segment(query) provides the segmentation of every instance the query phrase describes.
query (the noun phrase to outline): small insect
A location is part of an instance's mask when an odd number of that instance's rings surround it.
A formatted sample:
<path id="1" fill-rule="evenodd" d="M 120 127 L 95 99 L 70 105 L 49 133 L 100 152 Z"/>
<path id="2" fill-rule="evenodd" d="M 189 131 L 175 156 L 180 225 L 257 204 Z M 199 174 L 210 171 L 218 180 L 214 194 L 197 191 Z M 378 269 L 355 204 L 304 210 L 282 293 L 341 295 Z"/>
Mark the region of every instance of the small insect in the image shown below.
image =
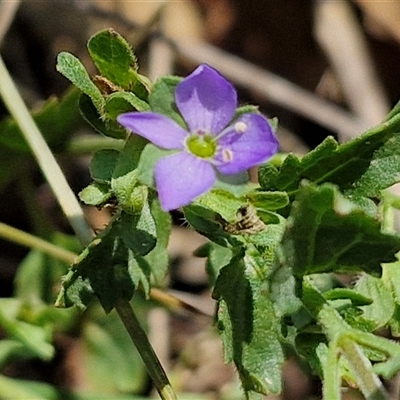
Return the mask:
<path id="1" fill-rule="evenodd" d="M 234 223 L 228 223 L 227 221 L 223 221 L 223 228 L 226 232 L 237 235 L 242 234 L 255 234 L 261 232 L 267 228 L 266 224 L 261 220 L 257 213 L 256 209 L 251 204 L 247 204 L 247 205 L 240 207 L 237 213 L 238 221 Z"/>

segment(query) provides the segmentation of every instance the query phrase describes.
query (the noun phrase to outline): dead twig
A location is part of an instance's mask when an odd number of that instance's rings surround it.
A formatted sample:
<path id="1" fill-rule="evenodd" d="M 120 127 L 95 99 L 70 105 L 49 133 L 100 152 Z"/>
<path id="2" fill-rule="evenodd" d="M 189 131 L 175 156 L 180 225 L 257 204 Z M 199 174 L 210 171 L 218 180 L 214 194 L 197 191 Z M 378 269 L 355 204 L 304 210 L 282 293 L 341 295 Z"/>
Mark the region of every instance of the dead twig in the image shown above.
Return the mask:
<path id="1" fill-rule="evenodd" d="M 0 2 L 0 47 L 3 40 L 8 30 L 11 25 L 20 4 L 20 0 L 8 1 L 4 0 Z"/>
<path id="2" fill-rule="evenodd" d="M 314 31 L 316 38 L 329 60 L 341 85 L 345 97 L 350 107 L 359 118 L 367 123 L 369 128 L 382 121 L 389 110 L 389 103 L 383 87 L 374 68 L 374 63 L 369 53 L 365 37 L 350 5 L 347 1 L 333 1 L 320 0 L 315 3 L 315 24 Z"/>

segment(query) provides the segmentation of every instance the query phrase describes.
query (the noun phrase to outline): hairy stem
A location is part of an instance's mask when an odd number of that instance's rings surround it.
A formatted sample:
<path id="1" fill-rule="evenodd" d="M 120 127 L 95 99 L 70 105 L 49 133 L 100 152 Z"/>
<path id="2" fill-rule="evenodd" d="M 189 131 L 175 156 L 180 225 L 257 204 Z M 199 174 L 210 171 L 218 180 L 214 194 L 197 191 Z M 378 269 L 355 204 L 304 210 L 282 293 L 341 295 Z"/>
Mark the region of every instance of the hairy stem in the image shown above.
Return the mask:
<path id="1" fill-rule="evenodd" d="M 166 374 L 150 343 L 146 334 L 139 322 L 129 302 L 125 300 L 120 300 L 116 307 L 117 312 L 132 340 L 139 352 L 145 364 L 149 374 L 162 400 L 178 400 L 173 390 Z"/>
<path id="2" fill-rule="evenodd" d="M 365 356 L 357 343 L 354 342 L 351 338 L 343 337 L 340 341 L 339 345 L 344 356 L 347 360 L 349 366 L 353 373 L 362 392 L 366 399 L 371 400 L 389 400 L 389 395 L 383 386 L 382 383 L 374 372 L 371 363 Z"/>

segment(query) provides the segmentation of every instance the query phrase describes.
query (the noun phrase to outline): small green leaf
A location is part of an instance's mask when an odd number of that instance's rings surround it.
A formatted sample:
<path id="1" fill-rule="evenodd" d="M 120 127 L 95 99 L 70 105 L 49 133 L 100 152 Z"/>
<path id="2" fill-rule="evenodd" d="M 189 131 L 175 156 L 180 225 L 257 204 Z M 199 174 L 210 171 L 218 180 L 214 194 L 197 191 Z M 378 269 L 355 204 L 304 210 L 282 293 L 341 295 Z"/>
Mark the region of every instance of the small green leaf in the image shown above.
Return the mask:
<path id="1" fill-rule="evenodd" d="M 106 184 L 111 182 L 114 171 L 118 162 L 120 156 L 120 152 L 110 149 L 105 150 L 101 150 L 95 153 L 91 161 L 90 168 L 90 172 L 92 179 L 98 183 L 102 184 Z"/>
<path id="2" fill-rule="evenodd" d="M 274 306 L 275 313 L 278 317 L 282 317 L 286 315 L 291 315 L 301 308 L 302 304 L 296 293 L 296 281 L 292 271 L 288 266 L 280 266 L 272 275 L 270 279 L 271 281 L 271 292 L 270 296 Z"/>
<path id="3" fill-rule="evenodd" d="M 335 288 L 323 293 L 323 296 L 328 300 L 348 299 L 356 306 L 362 306 L 369 305 L 374 301 L 370 298 L 365 296 L 357 291 L 351 289 L 345 288 Z"/>
<path id="4" fill-rule="evenodd" d="M 188 223 L 197 231 L 211 240 L 220 245 L 225 247 L 229 245 L 229 243 L 236 244 L 241 244 L 241 242 L 233 236 L 228 234 L 222 229 L 222 225 L 217 222 L 217 214 L 213 211 L 207 208 L 203 207 L 199 205 L 192 204 L 183 208 L 184 215 Z"/>
<path id="5" fill-rule="evenodd" d="M 90 97 L 98 112 L 102 112 L 105 102 L 105 101 L 100 91 L 90 78 L 85 68 L 79 59 L 69 53 L 65 52 L 61 52 L 57 58 L 57 70 L 73 83 L 75 86 L 88 96 Z"/>
<path id="6" fill-rule="evenodd" d="M 269 210 L 274 211 L 286 207 L 289 203 L 289 198 L 286 192 L 280 192 L 276 191 L 272 192 L 258 191 L 252 191 L 247 193 L 246 197 L 250 200 L 255 207 L 264 210 Z"/>
<path id="7" fill-rule="evenodd" d="M 148 298 L 150 293 L 151 285 L 151 267 L 147 261 L 142 257 L 130 250 L 129 253 L 128 267 L 128 271 L 130 278 L 137 288 L 140 284 L 144 291 L 146 298 Z"/>
<path id="8" fill-rule="evenodd" d="M 127 270 L 128 251 L 120 236 L 121 232 L 119 221 L 114 221 L 96 238 L 92 242 L 82 253 L 79 257 L 74 267 L 77 271 L 83 282 L 87 281 L 106 312 L 110 312 L 114 306 L 116 302 L 122 298 L 129 300 L 133 296 L 134 287 Z"/>
<path id="9" fill-rule="evenodd" d="M 140 212 L 144 202 L 147 197 L 147 187 L 139 185 L 137 177 L 138 173 L 137 168 L 142 151 L 148 142 L 141 137 L 136 135 L 130 135 L 114 169 L 111 181 L 111 187 L 117 198 L 119 204 L 126 212 L 134 214 Z"/>
<path id="10" fill-rule="evenodd" d="M 237 214 L 240 207 L 244 206 L 246 204 L 246 200 L 242 198 L 238 198 L 226 191 L 219 189 L 213 189 L 196 199 L 194 203 L 198 203 L 198 204 L 211 210 L 218 213 L 226 221 L 232 223 L 236 222 L 238 218 Z"/>
<path id="11" fill-rule="evenodd" d="M 91 287 L 88 279 L 83 279 L 78 270 L 70 270 L 67 275 L 63 277 L 62 283 L 62 287 L 55 303 L 56 307 L 65 308 L 75 306 L 81 310 L 85 310 L 86 308 L 93 299 L 94 295 L 93 289 Z"/>
<path id="12" fill-rule="evenodd" d="M 145 202 L 142 209 L 141 213 L 135 215 L 124 213 L 121 214 L 121 218 L 122 238 L 126 246 L 136 254 L 143 256 L 149 253 L 156 245 L 156 226 L 153 218 L 150 212 L 150 209 L 147 202 Z"/>
<path id="13" fill-rule="evenodd" d="M 373 330 L 377 329 L 386 325 L 393 315 L 395 309 L 395 305 L 393 297 L 390 291 L 384 284 L 381 279 L 376 278 L 367 274 L 363 274 L 359 279 L 354 287 L 355 292 L 373 300 L 372 304 L 359 307 L 363 312 L 362 318 L 373 324 L 372 329 Z"/>
<path id="14" fill-rule="evenodd" d="M 175 151 L 161 149 L 149 142 L 144 148 L 141 154 L 140 159 L 138 166 L 138 175 L 137 179 L 142 183 L 152 188 L 156 187 L 155 186 L 154 177 L 154 169 L 157 161 L 166 156 L 175 153 Z"/>
<path id="15" fill-rule="evenodd" d="M 172 223 L 170 214 L 163 211 L 160 206 L 159 202 L 157 198 L 153 198 L 149 200 L 150 207 L 150 211 L 156 226 L 156 234 L 157 240 L 155 248 L 146 255 L 143 259 L 147 262 L 151 269 L 152 274 L 156 282 L 160 284 L 165 277 L 168 269 L 169 261 L 169 257 L 167 249 L 169 239 L 171 231 L 171 227 Z"/>
<path id="16" fill-rule="evenodd" d="M 83 117 L 96 131 L 108 137 L 116 139 L 126 139 L 128 135 L 126 129 L 122 127 L 115 121 L 110 120 L 104 121 L 99 113 L 94 106 L 88 95 L 82 94 L 79 101 L 79 107 Z"/>
<path id="17" fill-rule="evenodd" d="M 94 63 L 102 75 L 125 90 L 132 91 L 139 97 L 144 100 L 147 96 L 147 89 L 142 78 L 137 71 L 138 67 L 136 58 L 126 40 L 120 35 L 112 29 L 108 29 L 99 32 L 90 38 L 88 45 L 88 49 L 91 57 Z"/>
<path id="18" fill-rule="evenodd" d="M 101 184 L 96 182 L 89 185 L 80 192 L 79 195 L 80 200 L 87 205 L 94 206 L 100 206 L 106 203 L 112 196 L 109 185 Z"/>
<path id="19" fill-rule="evenodd" d="M 233 256 L 233 252 L 231 248 L 225 247 L 212 242 L 208 242 L 195 251 L 194 255 L 198 257 L 207 257 L 206 266 L 206 270 L 210 278 L 210 283 L 213 287 L 221 269 L 228 264 L 231 260 Z"/>
<path id="20" fill-rule="evenodd" d="M 149 96 L 149 103 L 153 111 L 161 114 L 165 115 L 174 120 L 180 125 L 186 129 L 186 124 L 183 119 L 176 106 L 175 101 L 175 90 L 177 85 L 182 79 L 178 77 L 172 76 L 163 76 L 155 83 Z"/>
<path id="21" fill-rule="evenodd" d="M 150 111 L 150 106 L 146 102 L 137 97 L 134 93 L 130 92 L 116 92 L 109 95 L 106 99 L 106 103 L 104 108 L 104 112 L 107 118 L 114 120 L 122 113 L 133 111 Z"/>
<path id="22" fill-rule="evenodd" d="M 134 170 L 138 167 L 139 161 L 141 157 L 142 152 L 148 142 L 143 138 L 137 135 L 129 135 L 127 140 L 123 151 L 119 159 L 112 178 L 116 179 Z"/>

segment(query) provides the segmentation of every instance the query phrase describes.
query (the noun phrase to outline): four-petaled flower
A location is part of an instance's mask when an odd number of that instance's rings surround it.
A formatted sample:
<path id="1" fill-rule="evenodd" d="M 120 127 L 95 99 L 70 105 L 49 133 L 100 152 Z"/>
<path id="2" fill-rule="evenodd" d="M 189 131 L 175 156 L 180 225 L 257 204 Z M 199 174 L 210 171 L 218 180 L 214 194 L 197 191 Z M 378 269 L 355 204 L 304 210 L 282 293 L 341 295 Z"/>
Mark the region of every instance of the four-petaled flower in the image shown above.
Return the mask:
<path id="1" fill-rule="evenodd" d="M 117 119 L 119 123 L 163 149 L 177 150 L 177 153 L 160 158 L 155 167 L 155 180 L 162 208 L 166 211 L 172 210 L 188 204 L 194 199 L 212 188 L 216 180 L 216 170 L 223 175 L 235 174 L 265 162 L 278 150 L 278 142 L 266 118 L 257 113 L 246 113 L 233 120 L 237 106 L 237 94 L 233 86 L 214 69 L 206 65 L 201 65 L 178 84 L 175 90 L 175 103 L 187 126 L 188 131 L 166 116 L 153 112 L 131 112 L 120 115 Z"/>

